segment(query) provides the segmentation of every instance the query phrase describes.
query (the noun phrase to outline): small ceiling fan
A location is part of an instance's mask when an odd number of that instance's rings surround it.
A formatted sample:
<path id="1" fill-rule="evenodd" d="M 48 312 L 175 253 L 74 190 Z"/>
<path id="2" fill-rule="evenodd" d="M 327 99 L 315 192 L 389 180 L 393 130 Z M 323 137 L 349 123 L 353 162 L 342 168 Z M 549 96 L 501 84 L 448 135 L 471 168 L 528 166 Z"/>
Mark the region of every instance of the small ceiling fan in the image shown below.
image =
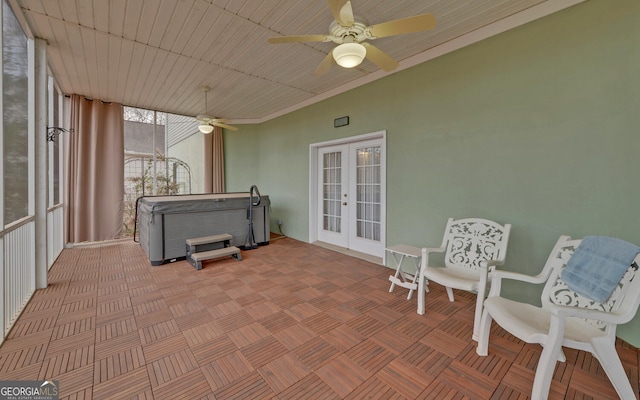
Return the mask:
<path id="1" fill-rule="evenodd" d="M 197 115 L 196 119 L 199 123 L 198 129 L 203 133 L 208 134 L 214 131 L 214 126 L 217 126 L 234 131 L 238 131 L 238 128 L 227 124 L 230 120 L 226 119 L 211 117 L 213 116 L 206 115 L 207 111 L 207 92 L 211 89 L 208 87 L 203 85 L 202 90 L 204 93 L 204 105 L 205 115 Z"/>
<path id="2" fill-rule="evenodd" d="M 327 42 L 332 41 L 338 44 L 324 59 L 314 72 L 317 76 L 326 74 L 334 63 L 346 68 L 351 68 L 360 64 L 365 57 L 385 71 L 391 71 L 399 65 L 395 60 L 385 53 L 365 40 L 373 40 L 379 38 L 434 29 L 436 24 L 435 16 L 428 13 L 371 25 L 363 18 L 354 15 L 351 6 L 351 1 L 345 0 L 328 0 L 329 6 L 336 20 L 329 25 L 329 34 L 270 37 L 268 41 L 275 44 L 298 42 Z"/>

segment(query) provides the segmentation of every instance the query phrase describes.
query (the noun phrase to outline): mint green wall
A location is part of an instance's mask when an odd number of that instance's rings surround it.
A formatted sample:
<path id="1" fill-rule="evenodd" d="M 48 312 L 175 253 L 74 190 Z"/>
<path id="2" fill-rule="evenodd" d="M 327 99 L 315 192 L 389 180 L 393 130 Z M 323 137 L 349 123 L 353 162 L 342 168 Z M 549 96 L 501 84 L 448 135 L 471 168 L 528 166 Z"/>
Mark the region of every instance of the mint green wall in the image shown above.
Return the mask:
<path id="1" fill-rule="evenodd" d="M 271 195 L 273 222 L 281 217 L 286 235 L 308 241 L 308 208 L 309 144 L 382 130 L 387 130 L 387 244 L 438 245 L 447 218 L 475 216 L 513 224 L 506 268 L 527 273 L 538 273 L 556 240 L 562 233 L 577 237 L 587 235 L 612 235 L 640 245 L 640 178 L 640 2 L 632 0 L 592 0 L 293 113 L 259 125 L 243 126 L 240 132 L 225 134 L 227 190 L 248 190 L 251 184 L 257 184 L 262 193 Z M 508 296 L 538 302 L 540 289 L 513 285 L 506 287 Z M 619 335 L 636 346 L 640 345 L 640 317 L 619 329 Z M 350 126 L 333 129 L 333 118 L 350 115 Z"/>

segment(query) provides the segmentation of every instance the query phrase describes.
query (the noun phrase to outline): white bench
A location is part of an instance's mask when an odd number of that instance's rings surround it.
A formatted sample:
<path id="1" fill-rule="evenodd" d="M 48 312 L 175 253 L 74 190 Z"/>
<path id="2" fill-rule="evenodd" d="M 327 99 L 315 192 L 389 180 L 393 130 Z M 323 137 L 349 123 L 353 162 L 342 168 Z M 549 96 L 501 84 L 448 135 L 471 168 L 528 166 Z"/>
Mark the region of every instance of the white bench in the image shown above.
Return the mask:
<path id="1" fill-rule="evenodd" d="M 227 233 L 201 237 L 186 239 L 186 257 L 190 264 L 191 264 L 198 270 L 202 270 L 202 261 L 230 256 L 239 261 L 242 259 L 240 250 L 238 247 L 230 245 L 233 236 Z M 211 245 L 216 243 L 222 243 L 223 247 L 218 249 L 205 251 L 198 251 L 199 246 Z"/>

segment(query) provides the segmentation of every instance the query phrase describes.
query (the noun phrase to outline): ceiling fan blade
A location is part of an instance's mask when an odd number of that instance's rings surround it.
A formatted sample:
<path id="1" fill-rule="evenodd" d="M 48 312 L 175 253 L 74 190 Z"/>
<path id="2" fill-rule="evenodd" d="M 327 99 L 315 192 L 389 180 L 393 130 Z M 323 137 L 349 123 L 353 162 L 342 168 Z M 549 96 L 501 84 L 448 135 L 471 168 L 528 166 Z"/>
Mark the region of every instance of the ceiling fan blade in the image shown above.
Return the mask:
<path id="1" fill-rule="evenodd" d="M 335 19 L 341 26 L 349 27 L 353 25 L 355 21 L 351 4 L 351 1 L 347 0 L 329 0 L 328 2 Z"/>
<path id="2" fill-rule="evenodd" d="M 325 35 L 296 35 L 292 36 L 288 36 L 270 37 L 268 40 L 269 43 L 278 44 L 284 43 L 301 42 L 323 42 L 330 41 L 332 37 Z"/>
<path id="3" fill-rule="evenodd" d="M 207 115 L 198 115 L 197 114 L 196 119 L 198 122 L 202 122 L 204 124 L 208 124 L 213 117 L 211 117 Z"/>
<path id="4" fill-rule="evenodd" d="M 239 129 L 239 128 L 229 125 L 217 121 L 213 121 L 212 124 L 213 125 L 233 131 L 238 131 Z"/>
<path id="5" fill-rule="evenodd" d="M 334 62 L 334 59 L 331 51 L 323 60 L 319 65 L 314 72 L 314 75 L 319 76 L 326 75 L 324 74 L 328 73 L 332 66 Z"/>
<path id="6" fill-rule="evenodd" d="M 390 21 L 370 26 L 368 29 L 371 34 L 372 38 L 377 38 L 428 30 L 435 28 L 436 24 L 436 19 L 431 13 L 424 14 Z"/>
<path id="7" fill-rule="evenodd" d="M 368 43 L 364 42 L 362 45 L 366 47 L 366 58 L 384 70 L 389 71 L 393 70 L 398 67 L 399 63 L 382 51 L 376 47 Z"/>

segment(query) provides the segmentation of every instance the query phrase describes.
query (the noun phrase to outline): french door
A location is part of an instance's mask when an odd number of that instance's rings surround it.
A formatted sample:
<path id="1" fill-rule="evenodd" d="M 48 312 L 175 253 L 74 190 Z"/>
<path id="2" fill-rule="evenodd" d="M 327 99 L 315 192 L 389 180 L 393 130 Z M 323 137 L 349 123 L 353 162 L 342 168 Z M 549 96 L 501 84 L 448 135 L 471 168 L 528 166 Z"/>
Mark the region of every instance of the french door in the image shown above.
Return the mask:
<path id="1" fill-rule="evenodd" d="M 320 241 L 380 257 L 384 257 L 384 234 L 385 230 L 384 217 L 385 213 L 384 202 L 385 198 L 384 194 L 385 158 L 382 139 L 368 140 L 318 148 L 318 177 L 317 236 Z"/>

